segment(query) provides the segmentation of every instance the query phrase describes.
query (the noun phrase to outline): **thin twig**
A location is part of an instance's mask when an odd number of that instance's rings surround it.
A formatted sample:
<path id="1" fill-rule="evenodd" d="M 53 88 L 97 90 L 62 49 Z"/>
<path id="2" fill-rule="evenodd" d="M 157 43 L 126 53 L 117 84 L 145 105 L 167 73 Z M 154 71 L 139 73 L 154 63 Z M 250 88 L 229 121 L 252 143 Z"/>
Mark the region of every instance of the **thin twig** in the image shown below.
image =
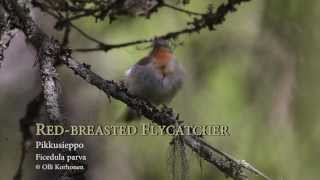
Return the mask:
<path id="1" fill-rule="evenodd" d="M 163 1 L 162 6 L 167 7 L 180 12 L 185 13 L 189 15 L 200 16 L 201 16 L 205 14 L 191 11 L 185 9 L 179 8 L 175 6 L 168 4 L 164 2 Z"/>
<path id="2" fill-rule="evenodd" d="M 69 23 L 70 26 L 77 31 L 83 36 L 88 39 L 98 44 L 104 44 L 105 46 L 109 46 L 108 45 L 103 43 L 103 42 L 96 39 L 92 37 L 79 28 L 75 25 L 71 23 Z"/>
<path id="3" fill-rule="evenodd" d="M 66 25 L 65 28 L 64 33 L 62 41 L 62 46 L 64 46 L 64 47 L 68 45 L 69 41 L 70 32 L 71 32 L 70 24 Z M 69 17 L 69 13 L 66 13 L 66 17 Z"/>
<path id="4" fill-rule="evenodd" d="M 195 18 L 192 22 L 189 22 L 187 27 L 178 31 L 172 32 L 167 33 L 163 35 L 157 36 L 157 38 L 168 39 L 175 39 L 179 36 L 186 34 L 192 34 L 190 33 L 200 32 L 202 29 L 207 28 L 210 30 L 215 30 L 215 27 L 225 21 L 225 17 L 228 13 L 236 11 L 235 5 L 240 4 L 240 3 L 249 1 L 251 0 L 229 0 L 227 4 L 221 4 L 217 9 L 215 13 L 214 14 L 210 8 L 208 13 L 202 15 L 200 19 Z M 104 51 L 106 52 L 112 49 L 117 48 L 127 47 L 129 46 L 136 45 L 144 43 L 152 42 L 154 38 L 149 38 L 151 39 L 139 40 L 125 43 L 112 45 L 113 44 L 108 44 L 101 42 L 95 42 L 97 43 L 97 47 L 93 48 L 87 48 L 75 49 L 75 51 L 84 52 Z"/>
<path id="5" fill-rule="evenodd" d="M 236 10 L 235 6 L 240 3 L 249 1 L 251 0 L 230 0 L 225 4 L 221 4 L 217 9 L 214 14 L 210 5 L 207 13 L 199 13 L 190 11 L 170 5 L 161 0 L 159 0 L 158 5 L 155 9 L 162 7 L 167 7 L 173 9 L 177 11 L 196 16 L 200 16 L 200 18 L 194 18 L 193 21 L 189 22 L 187 27 L 183 29 L 173 32 L 169 32 L 163 35 L 157 36 L 157 38 L 168 39 L 174 39 L 181 35 L 194 33 L 199 32 L 203 29 L 207 28 L 210 30 L 215 30 L 215 26 L 219 25 L 224 21 L 227 14 Z M 96 42 L 96 47 L 90 48 L 81 48 L 73 49 L 74 51 L 83 52 L 89 52 L 102 51 L 107 52 L 110 50 L 114 49 L 127 47 L 144 43 L 148 43 L 153 42 L 154 38 L 145 39 L 128 42 L 116 44 L 111 44 L 105 43 L 94 38 L 90 36 L 82 30 L 76 27 L 74 29 L 81 33 L 85 37 L 91 41 Z M 117 1 L 113 2 L 109 6 L 97 8 L 92 10 L 87 10 L 82 14 L 78 15 L 74 15 L 74 17 L 67 18 L 60 15 L 59 16 L 52 12 L 48 12 L 51 8 L 45 7 L 40 3 L 36 4 L 36 7 L 38 7 L 45 12 L 56 18 L 58 21 L 56 27 L 65 26 L 71 24 L 71 21 L 84 17 L 90 17 L 90 15 L 94 15 L 95 13 L 104 14 L 104 15 L 115 6 Z"/>

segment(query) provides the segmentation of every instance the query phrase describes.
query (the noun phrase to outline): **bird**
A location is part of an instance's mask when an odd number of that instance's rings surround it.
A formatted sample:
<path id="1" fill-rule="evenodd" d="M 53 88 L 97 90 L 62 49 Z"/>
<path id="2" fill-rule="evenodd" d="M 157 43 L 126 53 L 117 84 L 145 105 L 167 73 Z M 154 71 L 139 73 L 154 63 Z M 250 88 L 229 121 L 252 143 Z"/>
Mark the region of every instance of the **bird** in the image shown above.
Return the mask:
<path id="1" fill-rule="evenodd" d="M 157 106 L 161 105 L 161 104 L 165 105 L 170 102 L 180 89 L 183 85 L 185 75 L 185 71 L 183 67 L 177 60 L 171 48 L 168 40 L 162 39 L 155 39 L 152 44 L 152 49 L 148 55 L 140 60 L 125 72 L 126 76 L 124 81 L 126 86 L 129 93 L 137 97 L 147 101 Z M 139 113 L 132 109 L 128 107 L 126 112 L 124 116 L 124 121 L 130 122 L 140 117 Z"/>

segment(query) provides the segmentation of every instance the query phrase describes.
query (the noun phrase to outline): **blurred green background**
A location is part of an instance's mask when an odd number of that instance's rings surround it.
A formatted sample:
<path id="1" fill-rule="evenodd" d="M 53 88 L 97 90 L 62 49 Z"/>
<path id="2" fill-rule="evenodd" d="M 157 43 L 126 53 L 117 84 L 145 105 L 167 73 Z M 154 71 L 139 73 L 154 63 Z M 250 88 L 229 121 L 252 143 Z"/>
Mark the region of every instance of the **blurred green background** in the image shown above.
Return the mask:
<path id="1" fill-rule="evenodd" d="M 320 24 L 318 20 L 320 16 L 320 1 L 314 0 L 305 1 L 301 0 L 254 0 L 240 5 L 237 12 L 228 15 L 225 22 L 214 31 L 203 30 L 200 34 L 185 35 L 177 39 L 184 44 L 175 48 L 175 53 L 180 63 L 185 66 L 187 73 L 187 82 L 170 106 L 180 113 L 180 117 L 189 124 L 225 124 L 231 127 L 231 137 L 204 137 L 208 142 L 239 159 L 244 159 L 252 164 L 275 180 L 314 180 L 318 178 L 320 167 L 320 120 L 320 92 L 319 76 L 320 72 Z M 167 165 L 170 137 L 134 136 L 132 137 L 88 137 L 82 138 L 86 143 L 89 161 L 88 179 L 100 180 L 104 179 L 127 180 L 151 180 L 170 179 Z M 13 46 L 9 48 L 8 57 L 0 71 L 0 119 L 2 123 L 0 130 L 0 180 L 11 179 L 16 169 L 20 151 L 19 147 L 21 138 L 18 121 L 24 114 L 26 104 L 39 92 L 37 68 L 32 66 L 34 59 L 29 46 L 24 44 L 22 35 L 19 35 Z M 64 67 L 59 69 L 64 95 L 64 107 L 66 116 L 76 123 L 120 124 L 119 118 L 125 109 L 125 105 L 115 100 L 110 103 L 104 93 L 87 84 Z M 105 22 L 97 24 L 90 18 L 75 22 L 79 27 L 100 40 L 110 43 L 118 43 L 147 38 L 183 28 L 191 18 L 185 15 L 167 8 L 161 8 L 158 13 L 153 14 L 149 20 L 141 17 L 133 18 L 123 17 L 112 23 Z M 124 78 L 124 71 L 148 53 L 147 44 L 138 46 L 113 50 L 107 53 L 76 53 L 77 59 L 92 65 L 92 69 L 105 78 L 118 80 Z M 206 180 L 213 179 L 225 179 L 224 175 L 211 165 L 203 160 L 201 170 L 198 157 L 188 150 L 189 167 L 189 178 Z M 210 1 L 206 0 L 198 1 L 193 0 L 184 8 L 203 13 L 210 2 L 216 8 L 223 0 Z M 94 47 L 74 31 L 71 38 L 71 47 Z M 38 20 L 42 27 L 57 36 L 60 34 L 54 32 L 48 16 L 41 16 Z M 33 178 L 33 168 L 25 165 L 25 179 Z M 149 122 L 145 120 L 136 123 Z"/>

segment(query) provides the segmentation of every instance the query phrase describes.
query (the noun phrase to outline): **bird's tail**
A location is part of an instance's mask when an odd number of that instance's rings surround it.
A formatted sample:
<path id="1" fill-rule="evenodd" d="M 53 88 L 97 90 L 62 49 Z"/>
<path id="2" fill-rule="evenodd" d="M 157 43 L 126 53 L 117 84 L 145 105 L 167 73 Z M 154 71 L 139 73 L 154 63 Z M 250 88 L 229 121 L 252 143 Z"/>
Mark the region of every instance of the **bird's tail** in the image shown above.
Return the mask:
<path id="1" fill-rule="evenodd" d="M 122 117 L 122 121 L 123 120 L 126 122 L 131 122 L 141 117 L 140 116 L 135 110 L 134 110 L 128 107 L 126 110 L 126 111 Z"/>

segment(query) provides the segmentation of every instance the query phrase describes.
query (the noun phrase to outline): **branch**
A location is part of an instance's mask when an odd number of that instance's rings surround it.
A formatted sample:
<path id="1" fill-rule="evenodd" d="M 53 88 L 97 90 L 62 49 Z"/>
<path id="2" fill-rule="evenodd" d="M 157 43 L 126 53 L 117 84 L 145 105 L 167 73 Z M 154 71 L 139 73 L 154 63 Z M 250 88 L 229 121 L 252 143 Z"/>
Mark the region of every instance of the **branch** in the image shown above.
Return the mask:
<path id="1" fill-rule="evenodd" d="M 21 119 L 20 123 L 23 136 L 22 145 L 22 151 L 20 159 L 19 166 L 14 178 L 16 180 L 21 179 L 23 163 L 27 152 L 27 143 L 31 138 L 32 135 L 29 129 L 33 122 L 29 122 L 38 115 L 40 109 L 41 101 L 43 102 L 45 109 L 48 123 L 52 125 L 57 124 L 63 125 L 63 118 L 60 105 L 61 92 L 59 88 L 59 83 L 57 77 L 55 65 L 57 61 L 61 46 L 56 41 L 45 34 L 26 13 L 27 11 L 19 5 L 17 1 L 11 0 L 0 0 L 1 4 L 9 15 L 14 21 L 12 22 L 13 26 L 22 30 L 25 35 L 27 40 L 37 51 L 37 61 L 40 65 L 40 70 L 42 93 L 41 93 L 43 100 L 33 100 L 28 106 L 26 117 Z M 80 178 L 84 179 L 83 171 L 78 176 L 71 175 L 70 179 L 76 180 Z M 57 142 L 62 141 L 64 137 L 54 137 L 53 141 Z M 62 172 L 62 177 L 70 175 Z M 40 138 L 48 139 L 48 137 L 42 137 Z M 53 153 L 56 150 L 52 149 Z M 64 154 L 67 152 L 61 152 Z M 76 151 L 71 153 L 77 153 Z"/>
<path id="2" fill-rule="evenodd" d="M 20 28 L 24 33 L 29 42 L 34 46 L 38 53 L 38 61 L 40 64 L 40 72 L 42 83 L 42 88 L 45 104 L 47 115 L 49 121 L 59 121 L 61 118 L 61 114 L 58 101 L 59 95 L 58 91 L 57 82 L 56 71 L 54 65 L 58 52 L 59 46 L 51 39 L 41 30 L 37 26 L 31 17 L 25 15 L 25 9 L 21 8 L 15 0 L 2 0 L 1 2 L 5 9 L 9 15 L 15 21 L 11 23 L 16 24 L 16 28 Z"/>
<path id="3" fill-rule="evenodd" d="M 16 180 L 20 180 L 22 179 L 23 171 L 23 166 L 25 158 L 31 143 L 30 142 L 32 138 L 32 133 L 30 129 L 33 124 L 34 124 L 35 120 L 39 116 L 42 102 L 43 102 L 43 98 L 42 94 L 40 94 L 34 98 L 27 106 L 27 108 L 26 113 L 24 117 L 20 119 L 19 124 L 20 122 L 20 130 L 22 134 L 21 148 L 21 152 L 19 164 L 18 168 L 13 179 Z"/>
<path id="4" fill-rule="evenodd" d="M 15 35 L 15 30 L 6 30 L 1 34 L 0 43 L 0 68 L 1 68 L 3 60 L 4 60 L 4 53 L 5 51 L 9 46 Z"/>
<path id="5" fill-rule="evenodd" d="M 15 31 L 11 26 L 11 21 L 7 16 L 7 15 L 4 11 L 4 10 L 2 6 L 0 6 L 0 68 L 1 68 L 3 60 L 4 60 L 4 52 L 9 46 L 11 42 L 15 35 Z"/>
<path id="6" fill-rule="evenodd" d="M 57 53 L 59 52 L 59 48 L 53 39 L 48 39 L 45 35 L 44 37 L 42 46 L 43 47 L 38 50 L 38 58 L 40 65 L 40 70 L 42 90 L 44 97 L 45 106 L 49 122 L 59 124 L 61 124 L 62 118 L 62 116 L 60 106 L 59 99 L 61 95 L 61 90 L 59 90 L 59 83 L 57 79 L 56 69 L 55 69 L 54 65 L 57 58 Z"/>
<path id="7" fill-rule="evenodd" d="M 215 30 L 216 25 L 222 24 L 225 20 L 225 16 L 229 13 L 236 11 L 236 5 L 241 3 L 251 1 L 249 0 L 227 0 L 229 1 L 225 4 L 221 4 L 217 9 L 215 13 L 213 13 L 213 11 L 212 7 L 208 7 L 208 13 L 204 14 L 201 14 L 201 18 L 200 19 L 196 18 L 191 22 L 189 22 L 187 27 L 178 31 L 168 33 L 163 35 L 157 36 L 157 38 L 168 39 L 175 39 L 182 35 L 187 34 L 195 33 L 195 32 L 199 33 L 202 29 L 208 28 L 210 31 Z M 112 49 L 126 47 L 134 45 L 136 45 L 144 43 L 153 42 L 154 38 L 149 38 L 151 39 L 139 40 L 125 43 L 117 44 L 113 44 L 115 45 L 94 41 L 97 43 L 97 47 L 93 48 L 89 48 L 77 49 L 75 51 L 84 52 L 105 51 L 106 52 Z"/>
<path id="8" fill-rule="evenodd" d="M 164 2 L 163 1 L 162 6 L 170 8 L 179 12 L 181 12 L 191 16 L 191 15 L 196 16 L 200 16 L 204 15 L 203 13 L 199 13 L 195 12 L 180 8 L 177 7 L 166 3 Z"/>
<path id="9" fill-rule="evenodd" d="M 73 21 L 78 20 L 82 18 L 89 17 L 93 17 L 96 21 L 103 20 L 108 16 L 110 20 L 110 23 L 115 20 L 117 16 L 133 16 L 132 11 L 135 11 L 136 8 L 140 8 L 144 11 L 141 15 L 148 17 L 159 8 L 162 4 L 162 0 L 150 0 L 145 4 L 148 6 L 144 6 L 145 1 L 137 1 L 133 0 L 127 1 L 103 1 L 81 0 L 65 1 L 62 3 L 57 2 L 57 3 L 44 0 L 31 0 L 33 6 L 41 9 L 42 11 L 54 16 L 57 20 L 55 27 L 62 29 L 66 25 Z M 57 16 L 57 14 L 66 14 L 71 12 L 73 15 L 69 17 Z M 148 5 L 153 4 L 152 7 Z"/>
<path id="10" fill-rule="evenodd" d="M 63 47 L 67 46 L 69 42 L 69 38 L 71 30 L 70 25 L 67 25 L 65 28 L 63 38 L 61 42 L 63 43 L 61 44 Z M 69 17 L 69 13 L 66 13 L 66 17 Z"/>
<path id="11" fill-rule="evenodd" d="M 126 88 L 124 87 L 122 83 L 117 83 L 113 81 L 105 80 L 101 77 L 95 73 L 90 70 L 90 66 L 86 64 L 77 62 L 76 60 L 71 57 L 69 53 L 64 53 L 60 57 L 61 62 L 74 71 L 76 75 L 78 75 L 91 84 L 95 86 L 106 93 L 107 96 L 110 96 L 124 103 L 131 108 L 139 112 L 144 116 L 153 122 L 161 126 L 176 125 L 178 118 L 172 110 L 165 107 L 159 109 L 155 106 L 143 100 L 133 96 L 128 93 Z M 245 169 L 257 175 L 259 175 L 269 180 L 271 179 L 262 173 L 254 168 L 249 164 L 244 161 L 240 161 L 236 160 L 230 156 L 211 146 L 205 143 L 204 141 L 197 137 L 184 135 L 183 138 L 188 146 L 201 157 L 210 163 L 211 163 L 228 176 L 229 176 L 236 180 L 244 180 L 248 178 L 243 174 Z"/>
<path id="12" fill-rule="evenodd" d="M 186 144 L 194 151 L 199 154 L 199 156 L 211 163 L 215 165 L 218 169 L 226 174 L 226 175 L 231 177 L 237 180 L 247 179 L 247 177 L 244 173 L 243 169 L 245 169 L 250 172 L 258 176 L 260 176 L 267 180 L 271 180 L 271 178 L 270 178 L 260 171 L 244 160 L 237 160 L 231 156 L 208 144 L 198 137 L 196 136 L 183 136 L 183 139 Z"/>
<path id="13" fill-rule="evenodd" d="M 190 11 L 170 5 L 161 0 L 157 0 L 158 5 L 152 9 L 152 12 L 161 7 L 165 7 L 173 9 L 179 12 L 183 12 L 189 15 L 200 16 L 200 18 L 194 18 L 193 21 L 187 23 L 187 27 L 178 31 L 166 33 L 155 38 L 170 39 L 175 39 L 179 36 L 199 32 L 203 29 L 208 28 L 211 32 L 211 30 L 215 30 L 215 27 L 225 21 L 225 16 L 229 13 L 236 11 L 235 6 L 243 2 L 247 2 L 251 0 L 230 0 L 225 4 L 221 4 L 217 9 L 214 14 L 213 9 L 210 5 L 207 13 L 199 13 Z M 56 27 L 60 29 L 65 26 L 68 26 L 73 23 L 71 21 L 79 19 L 83 17 L 88 17 L 92 16 L 98 19 L 104 19 L 108 12 L 112 10 L 112 8 L 119 8 L 119 6 L 116 2 L 93 9 L 82 9 L 83 13 L 74 15 L 71 17 L 63 17 L 60 11 L 58 14 L 54 13 L 49 10 L 55 10 L 45 4 L 34 0 L 33 5 L 38 8 L 52 16 L 58 20 Z M 90 52 L 101 51 L 108 52 L 109 50 L 127 47 L 140 44 L 145 43 L 153 42 L 154 38 L 145 39 L 122 43 L 116 44 L 110 44 L 102 42 L 96 39 L 89 36 L 81 29 L 71 25 L 76 30 L 82 35 L 91 41 L 95 42 L 97 47 L 91 48 L 84 48 L 74 49 L 75 51 L 82 52 Z"/>
<path id="14" fill-rule="evenodd" d="M 57 41 L 51 40 L 49 42 L 49 36 L 39 29 L 28 14 L 22 13 L 12 0 L 1 0 L 7 4 L 6 9 L 9 14 L 18 19 L 17 26 L 25 33 L 27 38 L 36 49 L 40 49 L 38 42 L 34 39 L 37 35 L 43 37 L 42 40 L 46 40 L 45 47 L 41 54 L 43 55 L 44 59 L 41 66 L 43 70 L 47 69 L 50 72 L 54 72 L 52 68 L 53 62 L 54 60 L 45 56 L 52 54 L 58 55 L 59 60 L 81 77 L 89 83 L 95 86 L 106 93 L 107 96 L 110 96 L 126 104 L 131 108 L 139 112 L 151 121 L 160 125 L 176 125 L 178 118 L 172 110 L 167 108 L 162 108 L 160 109 L 150 103 L 135 97 L 129 94 L 123 84 L 108 80 L 103 79 L 103 78 L 90 70 L 90 65 L 82 64 L 72 58 L 69 50 L 62 48 Z M 199 138 L 192 136 L 182 136 L 188 146 L 201 157 L 214 165 L 225 174 L 237 180 L 243 180 L 248 178 L 243 174 L 245 169 L 249 170 L 251 172 L 258 174 L 252 166 L 237 160 L 209 145 Z M 50 91 L 55 84 L 54 76 L 49 73 L 45 73 L 43 74 L 50 83 L 44 83 L 43 87 L 48 89 L 48 92 L 44 91 L 48 96 L 53 91 Z M 56 114 L 56 109 L 55 105 L 52 109 L 52 119 L 54 120 L 59 118 L 59 113 Z M 56 99 L 53 93 L 53 98 L 47 97 L 47 101 L 51 102 L 55 102 Z M 50 69 L 46 67 L 50 65 Z M 33 31 L 27 31 L 31 29 Z"/>

